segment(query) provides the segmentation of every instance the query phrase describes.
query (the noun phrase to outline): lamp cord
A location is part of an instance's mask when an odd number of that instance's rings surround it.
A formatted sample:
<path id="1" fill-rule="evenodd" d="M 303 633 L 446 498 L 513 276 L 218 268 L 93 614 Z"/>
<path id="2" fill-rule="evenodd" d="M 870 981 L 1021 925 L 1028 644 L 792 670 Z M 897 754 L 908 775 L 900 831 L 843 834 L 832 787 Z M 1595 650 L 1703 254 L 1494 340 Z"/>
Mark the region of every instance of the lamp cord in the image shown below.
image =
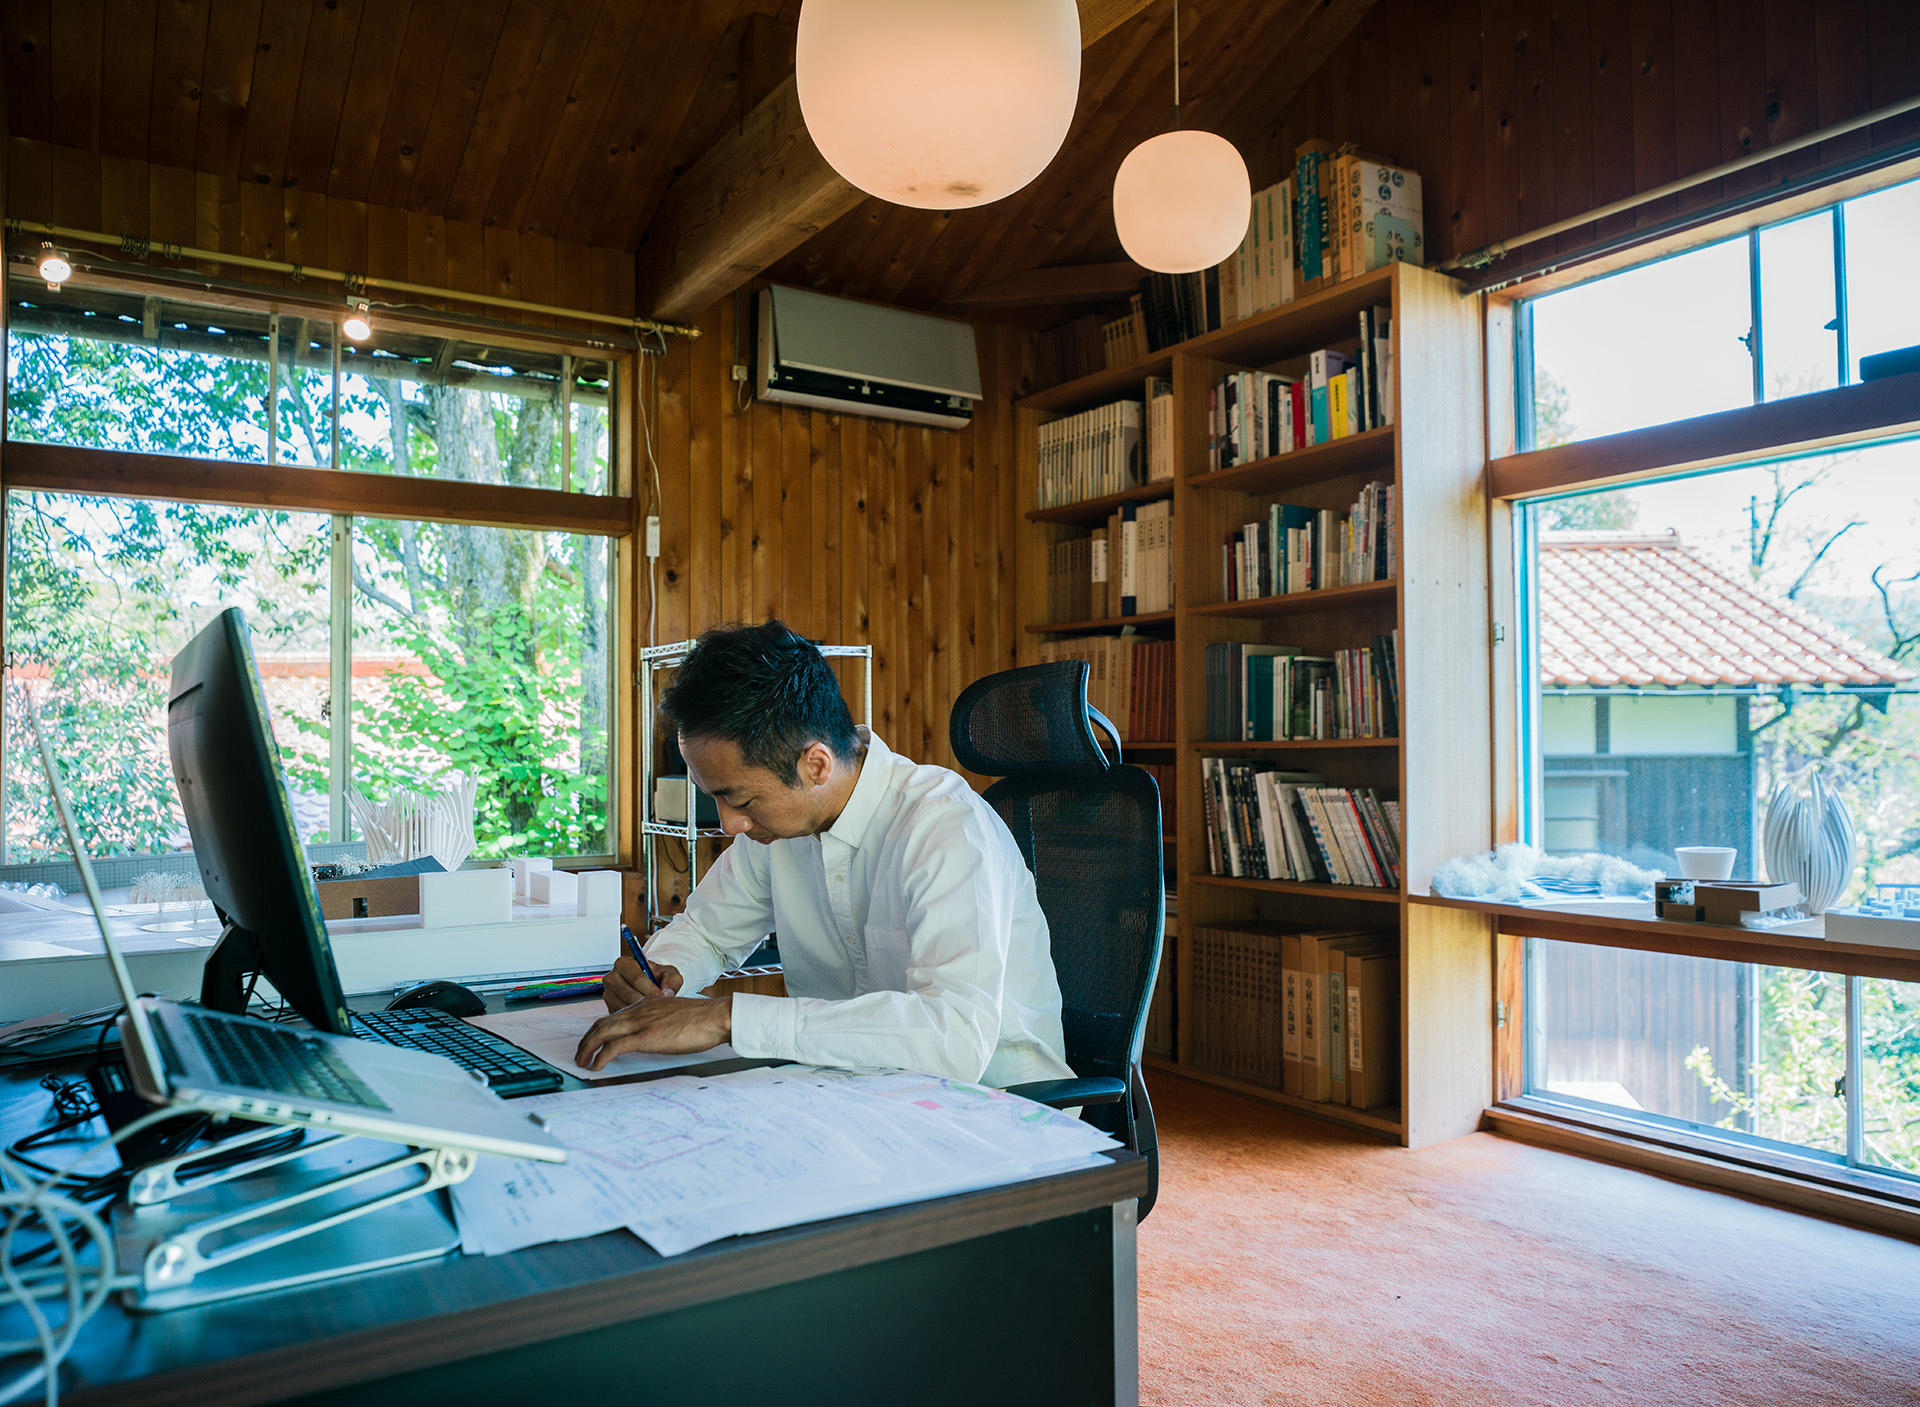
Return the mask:
<path id="1" fill-rule="evenodd" d="M 1173 42 L 1174 54 L 1173 75 L 1174 97 L 1174 129 L 1179 130 L 1181 125 L 1180 112 L 1181 101 L 1180 88 L 1180 45 L 1179 22 L 1179 0 L 1173 0 Z"/>

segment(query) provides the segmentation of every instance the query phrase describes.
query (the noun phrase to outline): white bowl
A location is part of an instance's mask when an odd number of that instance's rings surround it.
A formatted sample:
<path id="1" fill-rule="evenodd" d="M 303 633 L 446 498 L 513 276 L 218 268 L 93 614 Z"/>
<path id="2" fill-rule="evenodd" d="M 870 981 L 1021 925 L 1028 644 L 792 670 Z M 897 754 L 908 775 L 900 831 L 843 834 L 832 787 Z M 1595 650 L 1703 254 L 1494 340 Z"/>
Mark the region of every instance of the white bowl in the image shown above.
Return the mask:
<path id="1" fill-rule="evenodd" d="M 1732 847 L 1708 846 L 1685 846 L 1676 848 L 1675 852 L 1681 876 L 1701 880 L 1725 880 L 1730 879 L 1737 850 Z"/>

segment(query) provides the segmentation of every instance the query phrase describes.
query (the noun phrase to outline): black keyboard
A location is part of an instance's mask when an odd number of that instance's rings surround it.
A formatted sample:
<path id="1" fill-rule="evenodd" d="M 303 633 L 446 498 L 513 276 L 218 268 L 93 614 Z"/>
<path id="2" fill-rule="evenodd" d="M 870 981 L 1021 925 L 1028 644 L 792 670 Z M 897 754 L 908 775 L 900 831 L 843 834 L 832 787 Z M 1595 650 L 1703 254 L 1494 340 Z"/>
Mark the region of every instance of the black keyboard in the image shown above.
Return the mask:
<path id="1" fill-rule="evenodd" d="M 560 1088 L 564 1078 L 556 1069 L 494 1034 L 434 1008 L 412 1008 L 403 1010 L 355 1013 L 353 1019 L 356 1034 L 370 1040 L 445 1056 L 466 1069 L 481 1073 L 490 1089 L 506 1099 Z"/>
<path id="2" fill-rule="evenodd" d="M 263 1023 L 219 1019 L 189 1009 L 183 1012 L 201 1047 L 222 1081 L 232 1085 L 269 1090 L 279 1094 L 385 1111 L 391 1107 L 369 1088 L 323 1038 L 304 1032 Z"/>

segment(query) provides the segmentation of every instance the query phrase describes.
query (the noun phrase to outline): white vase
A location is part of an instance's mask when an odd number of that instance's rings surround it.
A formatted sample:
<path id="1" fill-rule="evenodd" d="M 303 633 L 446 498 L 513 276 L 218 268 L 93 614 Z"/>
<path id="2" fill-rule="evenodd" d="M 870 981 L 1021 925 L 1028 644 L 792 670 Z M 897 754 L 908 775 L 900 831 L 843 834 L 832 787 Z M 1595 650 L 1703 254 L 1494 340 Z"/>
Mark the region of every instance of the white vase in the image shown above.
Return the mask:
<path id="1" fill-rule="evenodd" d="M 1853 873 L 1857 841 L 1852 819 L 1838 793 L 1826 786 L 1817 769 L 1812 770 L 1810 786 L 1804 790 L 1791 779 L 1777 786 L 1768 806 L 1763 826 L 1763 851 L 1768 877 L 1775 883 L 1794 882 L 1802 889 L 1802 906 L 1809 915 L 1823 914 L 1840 897 Z"/>

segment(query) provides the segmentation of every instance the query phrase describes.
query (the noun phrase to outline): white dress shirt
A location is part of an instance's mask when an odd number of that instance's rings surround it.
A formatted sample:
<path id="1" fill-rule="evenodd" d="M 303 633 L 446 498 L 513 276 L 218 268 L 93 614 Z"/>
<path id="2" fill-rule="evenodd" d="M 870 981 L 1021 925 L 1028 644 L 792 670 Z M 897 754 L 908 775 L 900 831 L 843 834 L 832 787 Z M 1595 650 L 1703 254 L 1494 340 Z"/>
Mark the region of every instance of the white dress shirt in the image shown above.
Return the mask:
<path id="1" fill-rule="evenodd" d="M 1033 880 L 1006 825 L 956 772 L 902 758 L 862 727 L 867 750 L 853 791 L 835 823 L 821 835 L 762 844 L 737 837 L 692 892 L 684 911 L 646 945 L 647 957 L 676 966 L 690 995 L 748 957 L 769 932 L 777 933 L 788 997 L 734 994 L 731 1044 L 743 1055 L 849 1068 L 906 1069 L 1000 1086 L 1074 1075 L 1064 1060 L 1061 997 Z"/>

